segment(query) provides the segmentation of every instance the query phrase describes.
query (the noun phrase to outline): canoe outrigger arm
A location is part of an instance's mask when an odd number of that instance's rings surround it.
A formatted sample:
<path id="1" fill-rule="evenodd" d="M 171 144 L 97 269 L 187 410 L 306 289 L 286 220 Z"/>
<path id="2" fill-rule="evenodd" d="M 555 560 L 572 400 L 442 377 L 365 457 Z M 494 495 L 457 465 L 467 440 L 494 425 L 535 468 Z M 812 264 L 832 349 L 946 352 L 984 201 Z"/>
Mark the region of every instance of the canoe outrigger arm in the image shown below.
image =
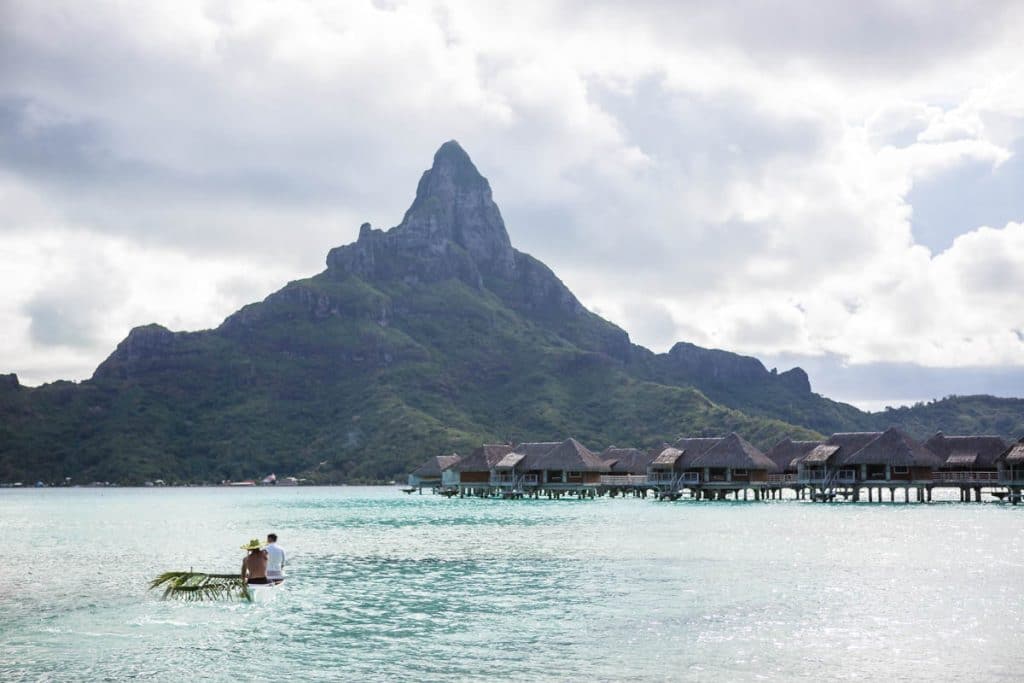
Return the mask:
<path id="1" fill-rule="evenodd" d="M 208 601 L 240 599 L 252 601 L 251 593 L 239 574 L 213 574 L 189 571 L 174 571 L 163 573 L 150 582 L 149 589 L 164 588 L 162 599 L 179 599 L 189 601 Z"/>

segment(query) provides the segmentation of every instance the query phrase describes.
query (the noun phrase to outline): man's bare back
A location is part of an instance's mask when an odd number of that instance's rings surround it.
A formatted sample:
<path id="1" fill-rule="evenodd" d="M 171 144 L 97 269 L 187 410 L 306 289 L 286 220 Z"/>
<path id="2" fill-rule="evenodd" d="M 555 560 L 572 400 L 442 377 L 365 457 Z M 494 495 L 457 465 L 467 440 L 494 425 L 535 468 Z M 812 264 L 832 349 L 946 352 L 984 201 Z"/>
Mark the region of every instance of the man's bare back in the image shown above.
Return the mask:
<path id="1" fill-rule="evenodd" d="M 243 580 L 249 583 L 266 583 L 267 551 L 259 550 L 250 552 L 243 560 L 242 569 L 241 571 Z"/>

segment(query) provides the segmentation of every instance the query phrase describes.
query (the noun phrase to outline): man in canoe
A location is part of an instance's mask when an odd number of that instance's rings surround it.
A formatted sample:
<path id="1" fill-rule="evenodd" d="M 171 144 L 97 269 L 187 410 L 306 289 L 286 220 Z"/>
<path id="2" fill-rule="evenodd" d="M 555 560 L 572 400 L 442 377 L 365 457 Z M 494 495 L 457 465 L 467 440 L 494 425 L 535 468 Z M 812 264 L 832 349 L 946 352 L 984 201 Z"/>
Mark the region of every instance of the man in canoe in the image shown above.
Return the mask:
<path id="1" fill-rule="evenodd" d="M 267 543 L 265 550 L 267 557 L 266 575 L 268 580 L 276 584 L 284 581 L 283 569 L 286 561 L 286 555 L 284 549 L 277 545 L 277 535 L 273 533 L 267 534 Z"/>
<path id="2" fill-rule="evenodd" d="M 242 549 L 249 552 L 243 560 L 241 571 L 241 577 L 243 581 L 249 585 L 256 585 L 269 583 L 267 576 L 267 552 L 263 549 L 261 544 L 258 539 L 251 539 L 248 544 L 242 546 Z"/>

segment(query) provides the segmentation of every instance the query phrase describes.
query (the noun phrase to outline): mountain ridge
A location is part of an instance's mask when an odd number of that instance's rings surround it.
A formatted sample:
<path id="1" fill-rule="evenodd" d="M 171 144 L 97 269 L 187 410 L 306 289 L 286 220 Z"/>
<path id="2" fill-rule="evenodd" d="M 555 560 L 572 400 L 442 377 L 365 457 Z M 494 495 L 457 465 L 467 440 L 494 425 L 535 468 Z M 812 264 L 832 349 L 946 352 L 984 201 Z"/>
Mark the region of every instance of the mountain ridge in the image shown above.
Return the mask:
<path id="1" fill-rule="evenodd" d="M 422 457 L 493 440 L 542 440 L 572 435 L 592 444 L 653 445 L 683 434 L 741 432 L 764 448 L 784 436 L 811 438 L 822 433 L 875 427 L 874 416 L 815 394 L 804 370 L 770 371 L 756 358 L 681 342 L 662 355 L 632 343 L 624 330 L 588 310 L 546 264 L 514 248 L 488 183 L 456 141 L 448 141 L 437 152 L 400 224 L 384 232 L 364 223 L 355 242 L 329 250 L 323 272 L 287 284 L 261 301 L 244 306 L 211 330 L 176 333 L 156 323 L 133 328 L 85 383 L 59 382 L 27 390 L 13 380 L 0 381 L 0 480 L 73 476 L 136 481 L 143 476 L 194 482 L 255 476 L 263 470 L 305 474 L 318 481 L 377 480 L 393 477 Z M 921 430 L 928 422 L 901 415 Z"/>

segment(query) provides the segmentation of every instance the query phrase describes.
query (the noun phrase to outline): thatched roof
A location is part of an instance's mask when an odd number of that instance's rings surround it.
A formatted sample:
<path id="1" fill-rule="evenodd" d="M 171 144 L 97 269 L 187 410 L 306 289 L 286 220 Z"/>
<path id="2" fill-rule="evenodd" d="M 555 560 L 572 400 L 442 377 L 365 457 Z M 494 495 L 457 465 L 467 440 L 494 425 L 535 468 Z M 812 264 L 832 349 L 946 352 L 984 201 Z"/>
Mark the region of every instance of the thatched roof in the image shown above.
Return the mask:
<path id="1" fill-rule="evenodd" d="M 945 461 L 945 465 L 951 467 L 960 466 L 993 467 L 999 456 L 1007 450 L 1008 446 L 1001 437 L 992 435 L 946 436 L 940 431 L 925 442 L 924 447 Z"/>
<path id="2" fill-rule="evenodd" d="M 1019 465 L 1024 464 L 1024 437 L 1015 444 L 1011 446 L 998 458 L 1007 464 L 1016 466 Z"/>
<path id="3" fill-rule="evenodd" d="M 520 453 L 513 451 L 506 455 L 494 465 L 494 469 L 511 469 L 515 467 L 526 458 L 525 454 Z"/>
<path id="4" fill-rule="evenodd" d="M 892 426 L 858 451 L 843 456 L 842 465 L 882 465 L 916 467 L 939 467 L 944 463 L 941 459 L 904 432 Z"/>
<path id="5" fill-rule="evenodd" d="M 777 471 L 777 466 L 758 449 L 735 433 L 731 433 L 717 442 L 711 448 L 687 463 L 687 467 L 703 467 L 741 469 Z"/>
<path id="6" fill-rule="evenodd" d="M 801 458 L 797 461 L 797 465 L 823 465 L 842 461 L 846 456 L 851 455 L 881 435 L 881 432 L 840 432 L 834 434 L 827 440 L 811 449 Z"/>
<path id="7" fill-rule="evenodd" d="M 771 450 L 764 454 L 774 462 L 780 471 L 797 471 L 797 461 L 805 456 L 817 446 L 821 445 L 822 441 L 794 441 L 787 437 L 774 446 Z"/>
<path id="8" fill-rule="evenodd" d="M 533 471 L 543 469 L 538 466 L 539 460 L 554 448 L 559 445 L 559 442 L 524 442 L 517 444 L 514 448 L 514 452 L 526 456 L 518 465 L 518 469 L 522 471 Z"/>
<path id="9" fill-rule="evenodd" d="M 560 470 L 573 471 L 608 472 L 609 468 L 603 460 L 573 438 L 570 438 L 556 445 L 529 465 L 530 470 Z"/>
<path id="10" fill-rule="evenodd" d="M 555 447 L 561 442 L 555 442 L 524 442 L 517 444 L 514 448 L 515 451 L 531 457 L 538 457 L 544 455 Z"/>
<path id="11" fill-rule="evenodd" d="M 680 450 L 694 455 L 698 455 L 705 452 L 721 440 L 724 437 L 684 437 L 677 440 L 670 445 Z"/>
<path id="12" fill-rule="evenodd" d="M 634 448 L 624 448 L 608 447 L 598 455 L 609 467 L 611 472 L 615 474 L 645 474 L 647 466 L 653 458 L 650 454 L 642 450 Z"/>
<path id="13" fill-rule="evenodd" d="M 825 444 L 819 444 L 810 450 L 808 453 L 798 460 L 798 463 L 801 462 L 807 465 L 819 465 L 827 462 L 839 451 L 841 447 L 837 445 Z"/>
<path id="14" fill-rule="evenodd" d="M 412 472 L 412 474 L 421 478 L 439 478 L 444 470 L 458 463 L 461 459 L 459 455 L 455 454 L 450 455 L 434 456 L 429 458 Z"/>
<path id="15" fill-rule="evenodd" d="M 683 455 L 683 451 L 673 447 L 667 447 L 650 463 L 651 466 L 664 467 L 673 467 L 676 463 Z"/>
<path id="16" fill-rule="evenodd" d="M 453 471 L 464 472 L 489 472 L 493 466 L 512 450 L 512 446 L 507 444 L 485 444 L 473 450 L 470 455 L 463 458 L 452 467 Z"/>
<path id="17" fill-rule="evenodd" d="M 672 444 L 673 447 L 683 451 L 683 458 L 680 466 L 685 467 L 689 466 L 692 461 L 704 453 L 724 438 L 722 437 L 684 437 L 679 439 Z"/>
<path id="18" fill-rule="evenodd" d="M 829 445 L 837 445 L 846 454 L 850 454 L 862 448 L 875 439 L 882 435 L 882 432 L 876 431 L 869 432 L 844 432 L 834 433 L 825 443 Z"/>

